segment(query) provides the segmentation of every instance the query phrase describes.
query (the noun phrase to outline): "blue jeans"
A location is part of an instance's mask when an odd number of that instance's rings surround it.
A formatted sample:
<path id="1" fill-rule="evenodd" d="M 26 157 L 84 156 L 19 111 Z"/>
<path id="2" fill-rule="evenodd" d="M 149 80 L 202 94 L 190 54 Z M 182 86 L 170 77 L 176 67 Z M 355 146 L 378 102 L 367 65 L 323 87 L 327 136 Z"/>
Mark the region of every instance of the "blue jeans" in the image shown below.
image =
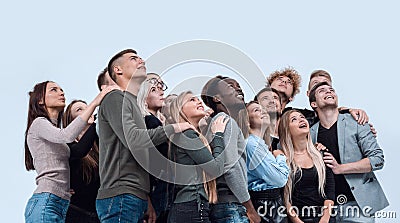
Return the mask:
<path id="1" fill-rule="evenodd" d="M 246 209 L 243 205 L 236 203 L 217 203 L 219 204 L 215 204 L 211 205 L 210 218 L 211 222 L 214 223 L 249 223 L 249 219 L 247 217 L 246 213 Z"/>
<path id="2" fill-rule="evenodd" d="M 200 202 L 196 201 L 185 202 L 181 203 L 174 203 L 172 206 L 168 216 L 168 223 L 202 223 L 200 222 L 206 223 L 210 223 L 209 216 L 209 205 L 208 201 L 202 200 Z"/>
<path id="3" fill-rule="evenodd" d="M 139 198 L 131 194 L 123 194 L 114 197 L 96 200 L 96 208 L 99 218 L 102 223 L 112 223 L 116 222 L 123 223 L 135 223 L 139 221 L 143 217 L 144 213 L 147 209 L 147 201 Z"/>
<path id="4" fill-rule="evenodd" d="M 45 193 L 33 194 L 31 198 L 28 201 L 25 211 L 25 223 L 64 223 L 65 221 L 67 211 L 69 204 L 69 200 L 63 199 L 53 194 L 45 192 Z"/>

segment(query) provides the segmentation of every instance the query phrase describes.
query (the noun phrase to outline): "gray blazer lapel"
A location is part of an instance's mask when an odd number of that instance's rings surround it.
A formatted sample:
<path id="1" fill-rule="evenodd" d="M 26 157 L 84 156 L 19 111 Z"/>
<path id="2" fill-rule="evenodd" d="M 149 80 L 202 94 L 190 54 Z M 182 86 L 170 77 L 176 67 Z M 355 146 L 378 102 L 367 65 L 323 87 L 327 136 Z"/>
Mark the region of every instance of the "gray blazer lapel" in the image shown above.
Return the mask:
<path id="1" fill-rule="evenodd" d="M 337 124 L 338 141 L 339 151 L 341 162 L 342 163 L 346 162 L 344 160 L 345 153 L 344 155 L 345 143 L 345 129 L 346 127 L 345 116 L 344 116 L 341 114 L 339 114 Z"/>
<path id="2" fill-rule="evenodd" d="M 315 142 L 316 144 L 318 137 L 318 132 L 319 126 L 319 122 L 315 123 L 310 129 L 310 134 L 312 138 L 311 138 L 314 144 Z"/>

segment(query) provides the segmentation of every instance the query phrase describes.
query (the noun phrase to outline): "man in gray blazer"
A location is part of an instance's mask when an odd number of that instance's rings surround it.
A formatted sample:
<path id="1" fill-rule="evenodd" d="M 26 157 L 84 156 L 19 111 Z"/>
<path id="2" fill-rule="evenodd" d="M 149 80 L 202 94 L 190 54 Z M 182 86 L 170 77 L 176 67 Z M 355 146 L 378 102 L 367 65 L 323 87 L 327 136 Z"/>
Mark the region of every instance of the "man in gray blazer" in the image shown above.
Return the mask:
<path id="1" fill-rule="evenodd" d="M 314 86 L 310 92 L 309 100 L 311 106 L 317 113 L 320 121 L 309 130 L 314 143 L 318 142 L 324 145 L 328 148 L 329 152 L 324 152 L 324 160 L 327 166 L 331 168 L 335 175 L 336 204 L 335 211 L 337 222 L 374 222 L 373 214 L 389 205 L 388 201 L 373 171 L 382 169 L 384 164 L 384 156 L 382 151 L 371 131 L 369 125 L 360 125 L 352 118 L 350 114 L 339 114 L 338 109 L 338 97 L 333 88 L 326 82 L 321 82 Z"/>

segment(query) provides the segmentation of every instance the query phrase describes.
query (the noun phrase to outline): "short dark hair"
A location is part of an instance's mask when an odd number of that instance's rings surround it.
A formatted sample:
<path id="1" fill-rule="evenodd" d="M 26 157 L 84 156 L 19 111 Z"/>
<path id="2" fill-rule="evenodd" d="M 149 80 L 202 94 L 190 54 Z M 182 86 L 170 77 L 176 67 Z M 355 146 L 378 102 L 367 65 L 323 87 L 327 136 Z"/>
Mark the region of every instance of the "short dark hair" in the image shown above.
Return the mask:
<path id="1" fill-rule="evenodd" d="M 217 76 L 209 80 L 203 87 L 201 94 L 201 98 L 205 104 L 207 106 L 213 110 L 214 112 L 214 114 L 212 116 L 218 113 L 217 108 L 217 102 L 214 101 L 214 96 L 215 96 L 219 93 L 218 90 L 218 83 L 222 80 L 227 78 L 220 75 Z"/>
<path id="2" fill-rule="evenodd" d="M 311 89 L 309 96 L 309 102 L 311 106 L 311 103 L 316 101 L 316 96 L 315 96 L 317 88 L 320 88 L 318 87 L 326 85 L 328 86 L 332 86 L 327 82 L 321 82 L 317 84 Z"/>
<path id="3" fill-rule="evenodd" d="M 100 91 L 102 90 L 101 87 L 103 85 L 109 84 L 107 83 L 106 82 L 106 74 L 108 71 L 107 72 L 107 67 L 103 69 L 98 76 L 97 80 L 97 84 L 98 88 Z"/>
<path id="4" fill-rule="evenodd" d="M 135 50 L 131 49 L 127 49 L 123 50 L 118 53 L 111 58 L 108 64 L 107 69 L 110 76 L 113 81 L 116 82 L 116 76 L 113 68 L 114 64 L 114 62 L 125 54 L 129 53 L 133 53 L 137 54 L 137 52 Z"/>

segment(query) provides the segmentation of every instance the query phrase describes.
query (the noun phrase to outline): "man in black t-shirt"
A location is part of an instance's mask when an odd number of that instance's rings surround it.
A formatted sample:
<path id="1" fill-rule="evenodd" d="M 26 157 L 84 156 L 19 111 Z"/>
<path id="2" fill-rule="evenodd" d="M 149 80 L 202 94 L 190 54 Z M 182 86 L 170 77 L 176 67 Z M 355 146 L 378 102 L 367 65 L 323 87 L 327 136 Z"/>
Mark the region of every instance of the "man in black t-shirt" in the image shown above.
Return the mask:
<path id="1" fill-rule="evenodd" d="M 338 98 L 332 86 L 327 82 L 322 82 L 315 85 L 311 90 L 309 96 L 310 105 L 317 113 L 320 121 L 313 126 L 310 130 L 311 135 L 314 142 L 323 143 L 330 151 L 324 153 L 324 160 L 327 166 L 332 169 L 335 175 L 335 185 L 337 208 L 338 214 L 336 217 L 336 222 L 374 222 L 374 218 L 369 217 L 376 212 L 388 206 L 388 202 L 382 189 L 373 171 L 378 170 L 383 168 L 384 162 L 383 152 L 372 133 L 368 125 L 361 125 L 354 120 L 349 114 L 339 114 L 338 107 Z M 356 208 L 359 215 L 348 212 L 348 207 Z M 374 199 L 370 198 L 373 193 Z"/>

